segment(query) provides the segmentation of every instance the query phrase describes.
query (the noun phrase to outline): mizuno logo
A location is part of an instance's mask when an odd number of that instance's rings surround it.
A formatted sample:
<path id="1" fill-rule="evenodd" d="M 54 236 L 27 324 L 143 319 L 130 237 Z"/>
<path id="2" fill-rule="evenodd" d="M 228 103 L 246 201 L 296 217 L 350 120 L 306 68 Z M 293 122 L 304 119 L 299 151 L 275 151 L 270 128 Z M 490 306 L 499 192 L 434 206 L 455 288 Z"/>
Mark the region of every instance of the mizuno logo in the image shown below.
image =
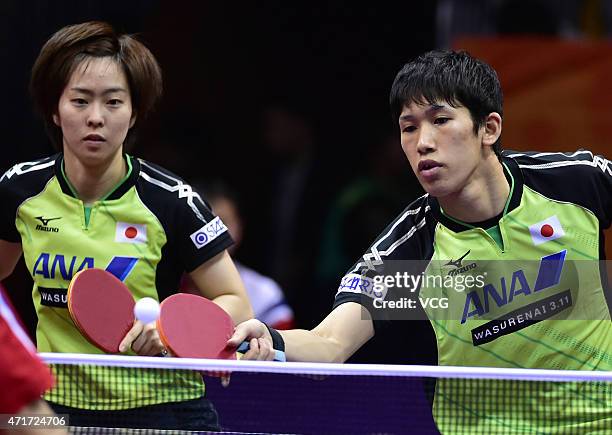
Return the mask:
<path id="1" fill-rule="evenodd" d="M 44 218 L 43 216 L 39 216 L 39 217 L 34 218 L 38 220 L 45 226 L 47 226 L 50 221 L 61 219 L 61 217 L 49 218 Z"/>
<path id="2" fill-rule="evenodd" d="M 469 250 L 455 261 L 451 259 L 451 260 L 443 266 L 451 266 L 456 268 L 451 270 L 448 273 L 449 276 L 453 276 L 464 273 L 477 267 L 476 261 L 463 266 L 463 260 L 470 254 L 471 250 Z"/>
<path id="3" fill-rule="evenodd" d="M 471 250 L 468 250 L 465 254 L 461 256 L 458 260 L 454 261 L 452 259 L 447 263 L 443 266 L 453 266 L 457 268 L 461 268 L 463 266 L 462 263 L 463 259 L 468 255 L 470 254 Z"/>
<path id="4" fill-rule="evenodd" d="M 61 219 L 61 217 L 46 218 L 42 216 L 37 216 L 39 217 L 34 218 L 38 220 L 42 223 L 36 225 L 35 229 L 39 231 L 56 233 L 60 231 L 58 227 L 48 226 L 48 223 L 51 221 Z"/>

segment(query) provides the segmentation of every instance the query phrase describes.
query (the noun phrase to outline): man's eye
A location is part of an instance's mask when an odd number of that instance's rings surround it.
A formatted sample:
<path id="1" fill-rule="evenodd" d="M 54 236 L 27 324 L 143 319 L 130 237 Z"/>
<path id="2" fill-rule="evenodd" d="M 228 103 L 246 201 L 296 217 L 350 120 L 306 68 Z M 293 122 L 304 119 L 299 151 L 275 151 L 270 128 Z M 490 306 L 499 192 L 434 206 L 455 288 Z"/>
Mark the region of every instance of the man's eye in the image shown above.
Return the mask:
<path id="1" fill-rule="evenodd" d="M 444 124 L 450 120 L 450 118 L 444 117 L 440 117 L 435 119 L 435 124 Z"/>
<path id="2" fill-rule="evenodd" d="M 80 98 L 71 99 L 73 100 L 71 101 L 75 104 L 79 105 L 83 105 L 87 104 L 87 101 L 84 99 Z"/>
<path id="3" fill-rule="evenodd" d="M 416 130 L 416 126 L 414 126 L 410 125 L 412 126 L 407 126 L 402 129 L 402 132 L 410 133 L 415 131 Z"/>

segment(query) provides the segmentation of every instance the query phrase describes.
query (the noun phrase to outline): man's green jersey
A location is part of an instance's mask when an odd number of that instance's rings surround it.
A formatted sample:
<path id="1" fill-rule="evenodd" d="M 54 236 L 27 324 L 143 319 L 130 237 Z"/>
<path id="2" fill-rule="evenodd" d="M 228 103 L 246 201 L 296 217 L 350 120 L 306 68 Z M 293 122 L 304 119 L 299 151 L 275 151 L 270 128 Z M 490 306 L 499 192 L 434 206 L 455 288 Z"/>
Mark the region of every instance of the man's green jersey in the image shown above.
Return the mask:
<path id="1" fill-rule="evenodd" d="M 177 291 L 183 273 L 191 271 L 229 246 L 232 242 L 224 224 L 214 215 L 198 194 L 179 178 L 161 167 L 126 155 L 128 174 L 106 197 L 87 206 L 78 197 L 64 173 L 62 153 L 42 160 L 18 164 L 6 172 L 0 180 L 0 195 L 4 204 L 0 213 L 0 240 L 21 243 L 27 267 L 34 281 L 32 293 L 38 319 L 36 338 L 39 352 L 102 353 L 79 332 L 69 315 L 66 302 L 66 290 L 73 276 L 82 269 L 95 267 L 109 271 L 125 283 L 136 300 L 148 296 L 160 301 Z M 87 409 L 123 409 L 200 397 L 205 393 L 201 376 L 180 372 L 161 377 L 148 371 L 94 367 L 71 370 L 67 367 L 57 366 L 57 386 L 46 398 L 61 405 Z"/>
<path id="2" fill-rule="evenodd" d="M 336 297 L 335 306 L 348 302 L 358 302 L 370 310 L 377 333 L 384 327 L 405 328 L 409 338 L 411 323 L 393 320 L 417 319 L 420 312 L 429 320 L 436 336 L 439 365 L 588 370 L 612 370 L 612 327 L 607 279 L 603 262 L 605 258 L 603 231 L 610 226 L 612 215 L 612 164 L 606 159 L 581 150 L 572 154 L 503 152 L 502 164 L 511 191 L 503 213 L 485 222 L 463 223 L 445 214 L 435 197 L 425 195 L 414 202 L 388 227 L 343 279 Z M 499 405 L 500 386 L 489 383 L 487 388 L 463 388 L 458 399 L 457 384 L 448 380 L 437 382 L 434 403 L 434 417 L 443 433 L 514 433 L 559 430 L 595 430 L 604 426 L 612 429 L 612 392 L 607 389 L 603 395 L 585 391 L 573 395 L 573 402 L 566 402 L 555 417 L 537 414 L 538 406 L 558 402 L 567 396 L 567 384 L 535 391 L 526 400 L 520 399 L 520 388 L 516 387 L 517 399 L 509 404 Z M 410 272 L 412 281 L 401 280 L 401 270 Z M 410 308 L 406 301 L 412 297 L 417 303 Z"/>

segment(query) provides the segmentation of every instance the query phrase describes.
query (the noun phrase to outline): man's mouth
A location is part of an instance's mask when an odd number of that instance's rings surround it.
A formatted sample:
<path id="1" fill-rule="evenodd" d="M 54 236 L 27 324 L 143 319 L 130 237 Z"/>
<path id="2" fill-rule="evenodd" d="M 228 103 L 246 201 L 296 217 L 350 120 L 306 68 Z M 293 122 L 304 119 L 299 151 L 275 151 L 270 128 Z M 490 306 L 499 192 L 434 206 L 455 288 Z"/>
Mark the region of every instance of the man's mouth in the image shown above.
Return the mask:
<path id="1" fill-rule="evenodd" d="M 435 168 L 444 166 L 442 164 L 437 162 L 438 161 L 430 160 L 424 160 L 419 162 L 418 167 L 418 171 L 421 172 L 428 171 Z"/>

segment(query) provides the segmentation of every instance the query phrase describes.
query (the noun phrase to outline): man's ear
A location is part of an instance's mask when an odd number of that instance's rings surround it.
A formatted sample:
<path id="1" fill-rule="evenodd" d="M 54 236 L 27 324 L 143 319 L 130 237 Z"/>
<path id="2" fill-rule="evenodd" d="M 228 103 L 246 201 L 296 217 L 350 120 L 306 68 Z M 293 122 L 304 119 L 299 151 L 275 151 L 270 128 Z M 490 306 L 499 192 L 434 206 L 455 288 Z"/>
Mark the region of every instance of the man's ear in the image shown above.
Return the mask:
<path id="1" fill-rule="evenodd" d="M 483 125 L 484 130 L 482 140 L 483 145 L 491 146 L 498 140 L 501 135 L 502 129 L 502 119 L 498 112 L 492 112 L 485 118 L 484 127 Z"/>

